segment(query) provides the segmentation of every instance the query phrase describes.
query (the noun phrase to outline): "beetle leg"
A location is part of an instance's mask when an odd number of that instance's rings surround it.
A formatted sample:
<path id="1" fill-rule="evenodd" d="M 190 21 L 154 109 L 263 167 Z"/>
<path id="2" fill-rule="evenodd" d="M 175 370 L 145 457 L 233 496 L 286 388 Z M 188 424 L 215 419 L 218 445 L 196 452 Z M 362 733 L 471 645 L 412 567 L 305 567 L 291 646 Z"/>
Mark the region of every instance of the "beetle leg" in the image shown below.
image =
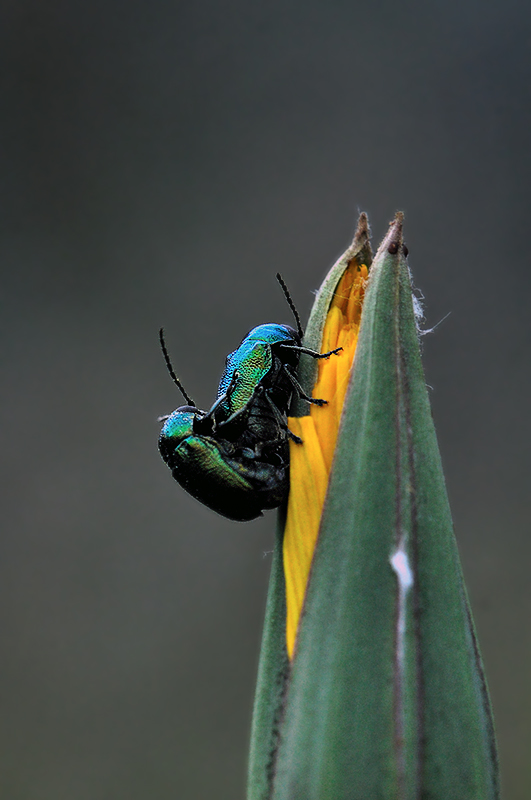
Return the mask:
<path id="1" fill-rule="evenodd" d="M 254 393 L 245 404 L 234 412 L 225 420 L 223 420 L 216 425 L 220 428 L 232 422 L 245 412 L 246 412 L 253 398 L 255 393 Z M 229 399 L 232 391 L 240 375 L 237 369 L 234 373 L 228 388 L 225 394 L 217 400 L 214 406 L 218 406 L 221 401 L 227 398 Z"/>
<path id="2" fill-rule="evenodd" d="M 232 422 L 247 410 L 248 406 L 252 399 L 252 396 L 248 402 L 239 409 L 238 409 L 225 420 L 223 420 L 217 424 L 217 428 L 221 428 L 226 425 Z"/>
<path id="3" fill-rule="evenodd" d="M 337 354 L 344 349 L 341 347 L 332 350 L 322 354 L 308 348 L 293 345 L 281 344 L 280 343 L 279 347 L 294 350 L 302 354 L 306 354 L 311 356 L 317 359 L 325 358 L 329 358 L 333 354 Z"/>
<path id="4" fill-rule="evenodd" d="M 212 418 L 215 429 L 216 426 L 216 422 L 214 414 L 217 409 L 226 399 L 230 399 L 230 396 L 239 377 L 240 374 L 236 369 L 225 393 L 218 397 L 212 406 L 206 414 L 204 419 Z M 237 411 L 231 417 L 220 424 L 222 425 L 233 419 L 233 417 L 241 412 Z"/>
<path id="5" fill-rule="evenodd" d="M 329 403 L 325 399 L 313 398 L 307 395 L 304 391 L 302 387 L 295 377 L 290 371 L 286 365 L 282 365 L 283 369 L 285 373 L 288 377 L 294 387 L 297 391 L 300 398 L 308 402 L 316 405 L 321 407 Z"/>
<path id="6" fill-rule="evenodd" d="M 219 397 L 214 403 L 209 410 L 205 415 L 204 419 L 211 418 L 215 419 L 214 414 L 217 409 L 224 400 L 228 398 L 228 393 L 225 393 Z"/>
<path id="7" fill-rule="evenodd" d="M 314 355 L 313 356 L 313 357 L 318 359 L 325 358 L 325 359 L 330 357 L 331 355 L 336 354 L 343 350 L 343 347 L 339 347 L 332 350 L 322 354 L 319 354 L 315 352 L 313 353 L 309 351 L 304 351 L 308 354 Z"/>
<path id="8" fill-rule="evenodd" d="M 291 432 L 285 420 L 277 407 L 273 402 L 269 396 L 267 388 L 263 393 L 279 425 L 282 429 L 286 431 L 288 438 L 297 444 L 302 444 L 303 440 L 295 434 Z"/>

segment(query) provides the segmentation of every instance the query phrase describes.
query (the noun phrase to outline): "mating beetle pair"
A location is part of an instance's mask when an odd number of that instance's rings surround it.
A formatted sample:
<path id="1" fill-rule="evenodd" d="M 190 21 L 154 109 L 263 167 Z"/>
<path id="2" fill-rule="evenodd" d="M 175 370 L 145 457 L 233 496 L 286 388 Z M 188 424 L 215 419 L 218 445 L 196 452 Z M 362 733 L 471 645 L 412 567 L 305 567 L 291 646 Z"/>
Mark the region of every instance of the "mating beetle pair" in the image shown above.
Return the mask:
<path id="1" fill-rule="evenodd" d="M 300 439 L 289 430 L 286 418 L 291 398 L 294 392 L 309 403 L 324 405 L 326 400 L 311 398 L 305 394 L 294 374 L 302 353 L 315 358 L 328 358 L 342 348 L 321 354 L 302 346 L 303 333 L 300 319 L 282 278 L 277 274 L 288 303 L 294 314 L 298 329 L 274 323 L 260 325 L 249 332 L 237 349 L 227 357 L 216 400 L 208 412 L 198 409 L 185 391 L 174 372 L 165 346 L 162 329 L 160 333 L 161 345 L 169 373 L 188 403 L 166 416 L 159 440 L 159 449 L 173 476 L 190 494 L 213 510 L 233 520 L 245 521 L 261 516 L 262 510 L 278 507 L 287 495 L 289 487 L 289 439 L 301 444 Z"/>

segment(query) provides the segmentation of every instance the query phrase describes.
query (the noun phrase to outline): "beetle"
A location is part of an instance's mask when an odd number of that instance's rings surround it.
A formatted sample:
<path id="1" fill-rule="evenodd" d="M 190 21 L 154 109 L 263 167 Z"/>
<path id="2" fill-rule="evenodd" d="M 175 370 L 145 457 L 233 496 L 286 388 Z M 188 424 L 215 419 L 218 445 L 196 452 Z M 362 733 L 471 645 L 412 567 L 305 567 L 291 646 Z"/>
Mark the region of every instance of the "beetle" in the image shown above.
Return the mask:
<path id="1" fill-rule="evenodd" d="M 263 510 L 278 507 L 287 494 L 289 483 L 287 446 L 283 447 L 279 441 L 275 459 L 273 451 L 269 453 L 269 460 L 260 459 L 253 450 L 233 443 L 218 436 L 199 433 L 194 429 L 206 414 L 193 406 L 184 406 L 177 409 L 166 419 L 159 438 L 159 449 L 162 457 L 171 469 L 173 477 L 195 498 L 213 510 L 232 520 L 247 521 L 260 516 Z"/>
<path id="2" fill-rule="evenodd" d="M 315 358 L 328 358 L 342 348 L 321 354 L 302 346 L 302 328 L 299 317 L 282 277 L 276 274 L 297 323 L 297 330 L 287 325 L 268 323 L 253 328 L 244 338 L 237 349 L 227 357 L 216 400 L 209 411 L 199 410 L 186 392 L 175 374 L 166 348 L 162 328 L 159 333 L 161 347 L 169 373 L 187 403 L 165 418 L 159 441 L 159 449 L 173 476 L 190 494 L 217 512 L 231 519 L 245 521 L 261 515 L 263 509 L 275 508 L 282 503 L 289 489 L 289 438 L 299 444 L 303 441 L 289 430 L 286 418 L 291 397 L 294 392 L 307 401 L 322 406 L 327 401 L 307 396 L 294 375 L 301 353 L 308 354 Z"/>
<path id="3" fill-rule="evenodd" d="M 159 438 L 159 452 L 172 471 L 172 475 L 183 488 L 205 505 L 220 514 L 236 521 L 248 521 L 261 515 L 263 510 L 277 507 L 287 495 L 289 484 L 289 451 L 287 439 L 283 433 L 260 448 L 249 447 L 245 434 L 230 441 L 215 431 L 212 414 L 198 408 L 175 374 L 165 344 L 162 328 L 159 332 L 160 343 L 170 376 L 183 395 L 187 404 L 176 409 L 173 413 L 159 419 L 164 422 Z"/>
<path id="4" fill-rule="evenodd" d="M 311 404 L 322 406 L 328 401 L 307 396 L 295 376 L 301 353 L 317 359 L 326 359 L 343 349 L 338 348 L 322 354 L 302 346 L 303 330 L 298 313 L 281 275 L 276 275 L 297 323 L 297 330 L 290 326 L 273 323 L 262 324 L 252 329 L 243 339 L 237 349 L 227 356 L 225 369 L 221 378 L 216 401 L 208 413 L 217 429 L 224 429 L 225 436 L 232 427 L 237 436 L 246 432 L 249 439 L 254 433 L 258 444 L 277 438 L 279 429 L 299 445 L 302 441 L 290 431 L 285 420 L 293 392 Z"/>

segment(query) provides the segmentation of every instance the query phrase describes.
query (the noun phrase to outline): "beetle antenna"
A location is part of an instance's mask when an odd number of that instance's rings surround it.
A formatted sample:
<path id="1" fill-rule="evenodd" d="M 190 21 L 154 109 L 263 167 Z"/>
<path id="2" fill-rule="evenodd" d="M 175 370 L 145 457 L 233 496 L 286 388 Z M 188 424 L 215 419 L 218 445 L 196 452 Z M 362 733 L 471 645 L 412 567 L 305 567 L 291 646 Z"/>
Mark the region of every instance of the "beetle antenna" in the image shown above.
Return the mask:
<path id="1" fill-rule="evenodd" d="M 279 272 L 278 274 L 277 272 L 276 277 L 282 289 L 289 306 L 293 313 L 297 324 L 298 333 L 302 341 L 302 338 L 304 333 L 301 322 L 300 317 L 293 301 L 290 294 L 286 284 L 283 279 Z"/>
<path id="2" fill-rule="evenodd" d="M 164 336 L 164 331 L 162 327 L 159 332 L 159 338 L 166 365 L 169 373 L 173 381 L 180 391 L 188 405 L 195 407 L 195 403 L 186 392 L 183 386 L 177 377 L 173 369 L 166 346 Z"/>

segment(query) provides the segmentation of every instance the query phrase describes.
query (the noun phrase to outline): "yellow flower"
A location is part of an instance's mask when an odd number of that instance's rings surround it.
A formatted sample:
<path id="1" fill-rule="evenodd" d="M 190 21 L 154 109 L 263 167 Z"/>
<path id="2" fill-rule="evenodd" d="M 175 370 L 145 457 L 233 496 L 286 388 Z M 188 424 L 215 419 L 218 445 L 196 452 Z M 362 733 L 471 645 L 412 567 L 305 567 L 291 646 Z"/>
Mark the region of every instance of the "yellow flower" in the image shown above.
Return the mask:
<path id="1" fill-rule="evenodd" d="M 309 416 L 288 418 L 289 429 L 303 440 L 303 445 L 290 442 L 290 491 L 284 539 L 284 569 L 285 573 L 287 614 L 286 634 L 288 654 L 293 657 L 298 626 L 328 484 L 342 411 L 358 339 L 364 295 L 368 277 L 368 268 L 354 257 L 348 264 L 335 289 L 324 326 L 321 349 L 323 353 L 341 346 L 343 350 L 338 355 L 318 361 L 318 375 L 313 391 L 312 397 L 327 399 L 327 405 L 321 407 L 311 404 Z"/>

